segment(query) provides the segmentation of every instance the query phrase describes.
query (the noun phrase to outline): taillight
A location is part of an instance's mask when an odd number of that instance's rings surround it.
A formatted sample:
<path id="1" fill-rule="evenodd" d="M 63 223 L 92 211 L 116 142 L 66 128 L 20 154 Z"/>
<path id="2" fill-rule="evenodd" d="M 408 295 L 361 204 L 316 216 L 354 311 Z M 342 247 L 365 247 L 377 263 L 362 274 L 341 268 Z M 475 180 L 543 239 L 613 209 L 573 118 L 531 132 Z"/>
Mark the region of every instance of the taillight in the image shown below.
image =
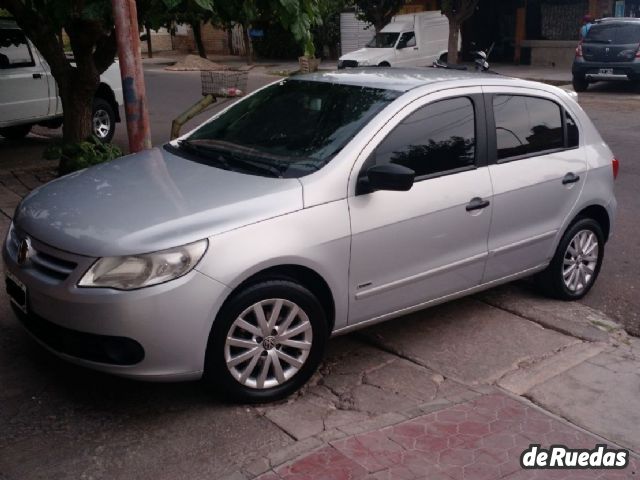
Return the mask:
<path id="1" fill-rule="evenodd" d="M 618 175 L 619 171 L 619 162 L 615 157 L 612 161 L 612 166 L 614 179 L 616 179 Z"/>
<path id="2" fill-rule="evenodd" d="M 582 42 L 580 42 L 577 47 L 575 53 L 576 58 L 581 58 L 583 57 L 582 46 Z"/>
<path id="3" fill-rule="evenodd" d="M 636 53 L 635 57 L 640 59 L 640 45 L 639 43 L 638 48 L 636 52 Z"/>

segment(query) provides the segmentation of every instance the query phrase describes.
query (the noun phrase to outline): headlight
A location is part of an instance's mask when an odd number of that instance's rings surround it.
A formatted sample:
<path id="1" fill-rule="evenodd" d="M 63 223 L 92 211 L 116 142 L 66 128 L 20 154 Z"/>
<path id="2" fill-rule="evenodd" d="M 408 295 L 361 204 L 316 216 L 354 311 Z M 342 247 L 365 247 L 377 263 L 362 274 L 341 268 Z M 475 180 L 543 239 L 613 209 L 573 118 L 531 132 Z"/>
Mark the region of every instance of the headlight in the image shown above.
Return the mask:
<path id="1" fill-rule="evenodd" d="M 205 239 L 200 241 L 183 246 L 147 254 L 116 257 L 106 257 L 98 259 L 84 275 L 77 285 L 81 287 L 99 287 L 123 290 L 133 290 L 166 282 L 180 277 L 186 274 L 194 268 L 203 256 L 208 246 L 208 241 Z"/>

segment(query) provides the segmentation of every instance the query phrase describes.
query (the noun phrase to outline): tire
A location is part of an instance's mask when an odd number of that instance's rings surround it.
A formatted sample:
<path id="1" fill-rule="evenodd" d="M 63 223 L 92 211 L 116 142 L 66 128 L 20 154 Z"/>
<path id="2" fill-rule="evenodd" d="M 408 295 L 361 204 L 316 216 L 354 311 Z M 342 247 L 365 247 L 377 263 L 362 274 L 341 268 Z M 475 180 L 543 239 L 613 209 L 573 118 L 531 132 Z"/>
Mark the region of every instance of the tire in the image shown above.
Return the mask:
<path id="1" fill-rule="evenodd" d="M 578 76 L 574 75 L 572 81 L 572 83 L 573 87 L 576 92 L 584 92 L 588 89 L 589 83 L 585 77 L 583 76 Z"/>
<path id="2" fill-rule="evenodd" d="M 306 383 L 316 370 L 323 357 L 328 334 L 327 319 L 322 305 L 310 291 L 294 281 L 280 279 L 263 281 L 248 287 L 231 297 L 221 309 L 215 321 L 209 338 L 205 363 L 204 381 L 212 388 L 235 400 L 248 403 L 273 401 L 286 397 Z M 263 311 L 267 323 L 261 322 L 272 331 L 261 328 L 255 311 Z M 273 326 L 267 325 L 279 303 L 281 308 Z M 287 339 L 281 336 L 296 330 L 301 331 Z M 286 356 L 298 361 L 289 363 Z M 291 316 L 297 306 L 299 310 L 295 316 Z M 278 332 L 278 328 L 284 328 L 284 332 Z M 295 348 L 304 344 L 305 348 Z M 280 374 L 276 366 L 276 362 L 280 369 Z"/>
<path id="3" fill-rule="evenodd" d="M 0 129 L 0 135 L 10 140 L 18 140 L 24 138 L 31 131 L 32 125 L 30 124 L 22 124 L 24 125 L 19 125 L 1 128 Z"/>
<path id="4" fill-rule="evenodd" d="M 104 143 L 109 143 L 112 139 L 115 133 L 116 119 L 115 113 L 113 107 L 107 100 L 97 97 L 93 100 L 92 119 L 92 133 Z"/>
<path id="5" fill-rule="evenodd" d="M 379 67 L 389 67 L 391 66 L 389 62 L 383 61 L 385 62 L 381 62 L 378 66 Z"/>
<path id="6" fill-rule="evenodd" d="M 561 300 L 577 300 L 585 296 L 592 287 L 598 276 L 604 256 L 605 238 L 601 227 L 598 222 L 590 218 L 583 217 L 577 219 L 567 230 L 561 240 L 550 264 L 537 278 L 538 284 L 548 295 Z M 597 241 L 594 255 L 593 240 Z M 571 266 L 575 263 L 581 267 Z M 572 274 L 572 269 L 578 272 Z M 580 246 L 582 240 L 586 241 Z"/>

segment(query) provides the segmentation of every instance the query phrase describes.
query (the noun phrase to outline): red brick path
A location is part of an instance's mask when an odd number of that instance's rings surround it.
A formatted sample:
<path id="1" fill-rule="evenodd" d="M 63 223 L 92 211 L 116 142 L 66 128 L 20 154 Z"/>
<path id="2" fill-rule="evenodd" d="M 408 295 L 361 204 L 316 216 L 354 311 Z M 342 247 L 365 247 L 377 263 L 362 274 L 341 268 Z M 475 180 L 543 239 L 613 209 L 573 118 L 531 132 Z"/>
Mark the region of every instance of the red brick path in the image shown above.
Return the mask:
<path id="1" fill-rule="evenodd" d="M 573 428 L 507 396 L 496 394 L 483 396 L 464 404 L 457 405 L 387 428 L 339 440 L 260 476 L 258 480 L 335 480 L 339 479 L 396 480 L 426 479 L 433 480 L 491 480 L 504 478 L 510 480 L 538 479 L 543 480 L 584 479 L 640 479 L 639 464 L 634 458 L 626 470 L 522 470 L 519 463 L 521 453 L 533 442 L 546 447 L 553 444 L 562 444 L 572 448 L 594 448 L 599 439 Z"/>

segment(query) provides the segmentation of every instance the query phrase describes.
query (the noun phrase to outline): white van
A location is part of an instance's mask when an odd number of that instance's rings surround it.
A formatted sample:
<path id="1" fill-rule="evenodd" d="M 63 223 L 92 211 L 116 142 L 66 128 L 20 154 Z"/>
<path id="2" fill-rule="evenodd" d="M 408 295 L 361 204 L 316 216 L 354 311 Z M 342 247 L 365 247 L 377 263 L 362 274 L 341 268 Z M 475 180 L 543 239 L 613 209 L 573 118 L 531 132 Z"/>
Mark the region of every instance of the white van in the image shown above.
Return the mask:
<path id="1" fill-rule="evenodd" d="M 338 69 L 363 66 L 399 66 L 403 67 L 412 66 L 428 66 L 443 55 L 447 53 L 449 28 L 448 19 L 438 11 L 431 11 L 414 14 L 398 15 L 387 25 L 369 42 L 365 48 L 343 55 L 338 62 Z"/>

